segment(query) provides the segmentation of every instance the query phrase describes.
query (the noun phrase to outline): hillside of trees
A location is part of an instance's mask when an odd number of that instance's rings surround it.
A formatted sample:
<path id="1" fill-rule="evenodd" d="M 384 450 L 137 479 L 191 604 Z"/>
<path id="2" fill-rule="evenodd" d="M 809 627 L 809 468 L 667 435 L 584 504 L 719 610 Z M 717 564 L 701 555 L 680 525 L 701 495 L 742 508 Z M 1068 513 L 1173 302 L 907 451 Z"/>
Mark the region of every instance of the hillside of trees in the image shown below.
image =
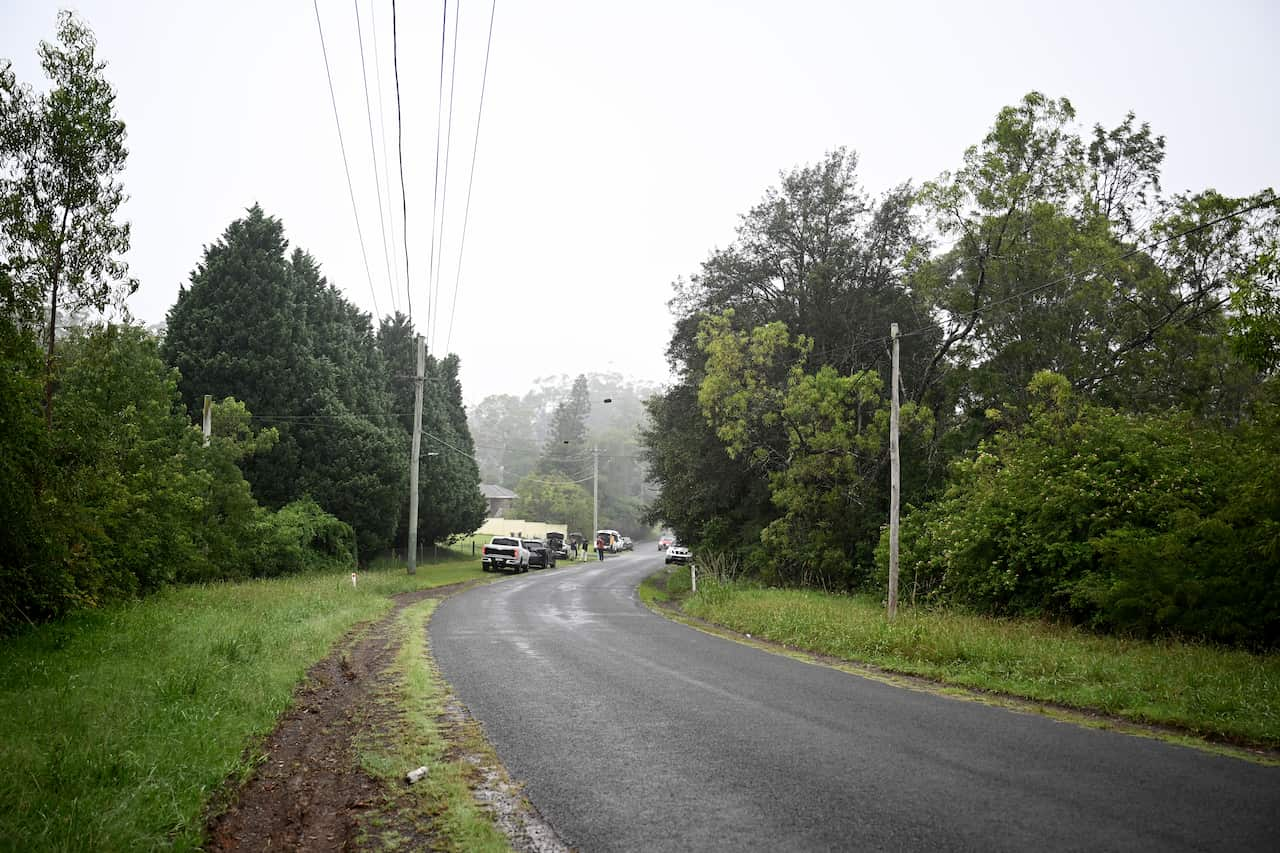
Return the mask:
<path id="1" fill-rule="evenodd" d="M 563 376 L 542 380 L 521 397 L 509 394 L 488 396 L 470 411 L 468 418 L 483 481 L 509 487 L 521 497 L 514 509 L 516 517 L 566 521 L 572 530 L 589 533 L 592 519 L 593 448 L 599 451 L 599 524 L 638 537 L 653 526 L 643 515 L 652 494 L 641 453 L 639 427 L 646 419 L 644 401 L 658 390 L 656 386 L 629 380 L 617 374 L 584 373 L 573 379 Z"/>
<path id="2" fill-rule="evenodd" d="M 1166 141 L 1130 114 L 1115 126 L 1081 129 L 1071 102 L 1034 93 L 998 113 L 988 135 L 964 152 L 955 169 L 918 186 L 907 183 L 873 198 L 858 183 L 856 154 L 843 148 L 789 173 L 743 216 L 734 243 L 711 254 L 696 274 L 677 282 L 669 360 L 679 381 L 649 402 L 644 454 L 660 490 L 649 512 L 703 551 L 727 553 L 759 582 L 843 590 L 884 590 L 889 493 L 890 324 L 899 324 L 901 349 L 904 594 L 910 602 L 1058 619 L 1138 635 L 1176 634 L 1259 647 L 1280 642 L 1280 390 L 1280 300 L 1277 253 L 1280 216 L 1272 189 L 1236 199 L 1211 190 L 1164 195 L 1159 181 Z"/>
<path id="3" fill-rule="evenodd" d="M 163 336 L 144 329 L 130 318 L 126 300 L 138 288 L 123 259 L 130 245 L 130 227 L 119 219 L 127 140 L 92 32 L 70 12 L 59 15 L 58 41 L 38 48 L 49 88 L 41 94 L 17 80 L 8 61 L 0 66 L 0 632 L 9 632 L 83 608 L 146 594 L 173 583 L 270 576 L 312 569 L 345 569 L 402 541 L 408 518 L 408 462 L 415 362 L 413 324 L 399 313 L 376 324 L 341 296 L 310 253 L 288 247 L 283 224 L 254 205 L 207 248 L 171 310 Z M 422 545 L 471 532 L 482 523 L 485 509 L 454 355 L 427 365 L 421 486 L 419 540 Z M 205 442 L 200 423 L 205 395 L 213 397 L 211 438 Z"/>

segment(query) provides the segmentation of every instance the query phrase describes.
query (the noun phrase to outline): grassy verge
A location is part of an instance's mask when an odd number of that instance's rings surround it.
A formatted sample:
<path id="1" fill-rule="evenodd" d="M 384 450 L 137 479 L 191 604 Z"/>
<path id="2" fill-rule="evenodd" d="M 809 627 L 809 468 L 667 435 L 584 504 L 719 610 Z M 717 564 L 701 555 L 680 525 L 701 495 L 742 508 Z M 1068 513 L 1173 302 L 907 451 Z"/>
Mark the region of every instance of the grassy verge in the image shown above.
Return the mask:
<path id="1" fill-rule="evenodd" d="M 401 566 L 362 572 L 354 589 L 348 573 L 170 589 L 138 603 L 83 613 L 0 643 L 0 833 L 0 849 L 195 849 L 201 844 L 203 808 L 229 775 L 246 775 L 251 768 L 242 758 L 246 745 L 271 730 L 303 676 L 353 625 L 386 614 L 392 593 L 483 577 L 478 561 L 460 555 L 447 562 L 421 568 L 413 578 Z"/>
<path id="2" fill-rule="evenodd" d="M 1191 643 L 1125 640 L 1029 620 L 1001 620 L 953 613 L 906 609 L 890 624 L 879 601 L 868 597 L 835 596 L 811 591 L 763 589 L 717 583 L 699 578 L 699 594 L 683 598 L 683 612 L 743 633 L 817 653 L 951 684 L 1111 715 L 1138 723 L 1174 726 L 1206 738 L 1273 750 L 1280 747 L 1280 654 L 1262 655 Z M 679 599 L 688 586 L 687 572 L 670 572 L 665 595 Z"/>
<path id="3" fill-rule="evenodd" d="M 383 783 L 387 791 L 403 791 L 402 795 L 390 797 L 360 822 L 365 847 L 396 849 L 424 846 L 425 838 L 432 849 L 467 851 L 509 851 L 509 845 L 487 814 L 478 807 L 467 783 L 474 766 L 448 757 L 449 743 L 441 734 L 436 720 L 443 714 L 444 691 L 427 652 L 426 623 L 438 602 L 430 599 L 406 609 L 396 623 L 402 647 L 393 666 L 395 681 L 379 699 L 386 714 L 376 731 L 366 731 L 356 743 L 362 766 Z M 421 765 L 430 768 L 427 777 L 405 790 L 404 774 Z M 416 838 L 405 837 L 405 822 L 412 822 Z M 467 744 L 462 752 L 474 752 L 488 747 Z"/>

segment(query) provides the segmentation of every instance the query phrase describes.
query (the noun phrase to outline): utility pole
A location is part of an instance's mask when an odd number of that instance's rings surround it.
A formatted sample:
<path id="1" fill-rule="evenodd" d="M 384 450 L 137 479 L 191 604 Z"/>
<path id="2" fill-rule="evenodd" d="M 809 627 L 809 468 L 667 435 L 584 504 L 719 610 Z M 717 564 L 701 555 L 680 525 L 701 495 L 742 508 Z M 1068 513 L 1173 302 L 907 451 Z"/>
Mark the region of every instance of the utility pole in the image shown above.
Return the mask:
<path id="1" fill-rule="evenodd" d="M 889 556 L 888 617 L 891 621 L 896 615 L 899 573 L 899 512 L 900 490 L 899 427 L 899 326 L 895 323 L 891 325 L 892 353 L 892 375 L 890 441 L 890 462 L 891 482 L 890 505 Z"/>
<path id="2" fill-rule="evenodd" d="M 415 401 L 410 469 L 410 496 L 407 559 L 407 573 L 413 576 L 416 572 L 417 540 L 418 526 L 419 474 L 422 416 L 424 371 L 425 365 L 424 338 L 418 334 L 415 338 L 416 352 Z"/>
<path id="3" fill-rule="evenodd" d="M 203 402 L 202 427 L 203 439 L 203 446 L 206 447 L 210 444 L 211 430 L 211 410 L 212 402 L 211 395 L 205 394 Z"/>
<path id="4" fill-rule="evenodd" d="M 598 446 L 593 446 L 593 537 L 595 537 L 599 529 L 598 518 Z"/>

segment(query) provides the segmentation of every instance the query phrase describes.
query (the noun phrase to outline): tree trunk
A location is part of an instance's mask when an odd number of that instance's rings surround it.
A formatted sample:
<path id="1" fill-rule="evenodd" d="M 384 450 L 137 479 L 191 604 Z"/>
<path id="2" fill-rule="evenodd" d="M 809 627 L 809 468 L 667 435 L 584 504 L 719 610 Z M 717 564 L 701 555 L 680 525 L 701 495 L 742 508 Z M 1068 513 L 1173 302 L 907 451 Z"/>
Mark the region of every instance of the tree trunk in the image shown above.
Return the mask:
<path id="1" fill-rule="evenodd" d="M 46 426 L 48 432 L 52 432 L 53 386 L 53 376 L 59 282 L 63 263 L 63 256 L 69 207 L 64 207 L 64 210 L 51 278 L 51 306 L 46 356 L 46 369 L 44 395 L 44 403 Z"/>
<path id="2" fill-rule="evenodd" d="M 57 310 L 58 290 L 57 278 L 55 277 L 51 292 L 51 308 L 46 357 L 46 369 L 44 393 L 44 400 L 45 418 L 47 431 L 52 432 L 53 382 L 53 366 Z"/>

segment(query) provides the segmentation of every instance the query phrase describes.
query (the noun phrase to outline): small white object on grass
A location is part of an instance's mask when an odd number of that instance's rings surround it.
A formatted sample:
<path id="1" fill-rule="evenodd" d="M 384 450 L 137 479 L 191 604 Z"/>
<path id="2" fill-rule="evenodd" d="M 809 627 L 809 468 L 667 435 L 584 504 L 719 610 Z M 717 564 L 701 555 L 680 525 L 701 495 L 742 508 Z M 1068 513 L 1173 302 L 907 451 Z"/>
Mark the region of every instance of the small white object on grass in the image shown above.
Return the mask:
<path id="1" fill-rule="evenodd" d="M 357 584 L 357 573 L 352 571 L 351 576 L 351 580 L 353 588 L 356 588 Z"/>
<path id="2" fill-rule="evenodd" d="M 406 780 L 408 784 L 413 784 L 428 776 L 428 766 L 422 766 L 410 772 L 406 775 Z"/>

